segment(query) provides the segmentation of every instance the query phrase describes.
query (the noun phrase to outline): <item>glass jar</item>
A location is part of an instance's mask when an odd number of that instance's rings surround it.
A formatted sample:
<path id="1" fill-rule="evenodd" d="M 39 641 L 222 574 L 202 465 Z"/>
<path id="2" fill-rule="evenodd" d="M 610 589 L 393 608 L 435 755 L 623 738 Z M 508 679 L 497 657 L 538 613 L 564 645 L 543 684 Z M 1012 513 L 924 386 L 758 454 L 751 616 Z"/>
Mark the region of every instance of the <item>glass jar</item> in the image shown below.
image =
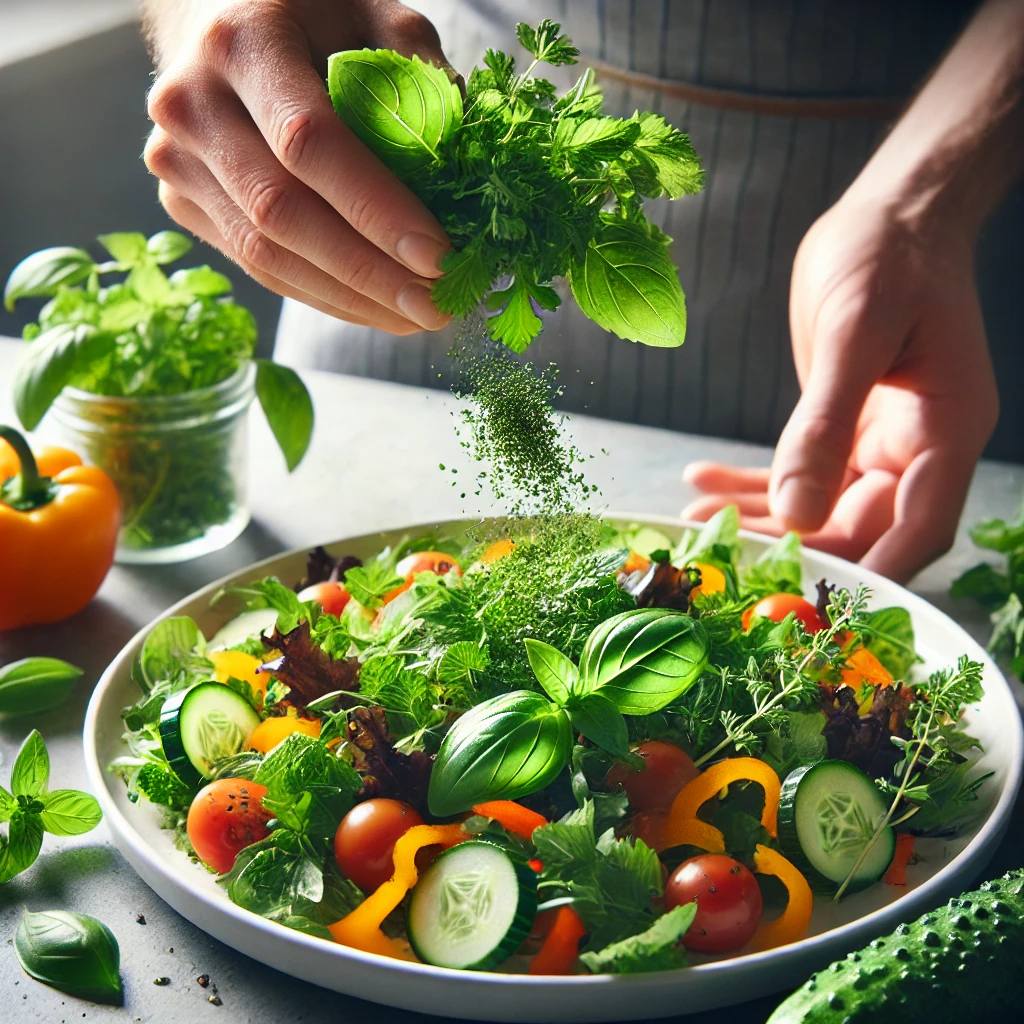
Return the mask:
<path id="1" fill-rule="evenodd" d="M 123 502 L 123 519 L 115 560 L 120 563 L 145 564 L 180 562 L 224 547 L 242 532 L 250 519 L 247 497 L 247 411 L 255 395 L 255 365 L 247 361 L 234 375 L 214 386 L 174 395 L 136 398 L 110 397 L 65 387 L 50 410 L 62 443 L 78 451 L 86 462 L 102 468 L 114 481 Z"/>

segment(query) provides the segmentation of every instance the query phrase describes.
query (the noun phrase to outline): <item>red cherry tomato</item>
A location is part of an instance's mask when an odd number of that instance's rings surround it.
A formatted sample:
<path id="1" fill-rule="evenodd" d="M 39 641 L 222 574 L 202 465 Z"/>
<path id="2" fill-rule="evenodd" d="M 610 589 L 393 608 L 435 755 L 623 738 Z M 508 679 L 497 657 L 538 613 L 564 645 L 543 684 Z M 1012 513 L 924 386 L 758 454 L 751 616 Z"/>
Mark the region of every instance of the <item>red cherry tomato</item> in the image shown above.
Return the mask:
<path id="1" fill-rule="evenodd" d="M 301 601 L 315 601 L 319 603 L 325 613 L 337 616 L 341 613 L 352 597 L 342 583 L 326 581 L 305 588 L 297 595 Z"/>
<path id="2" fill-rule="evenodd" d="M 191 803 L 187 818 L 187 833 L 198 858 L 221 875 L 230 871 L 239 852 L 246 847 L 266 837 L 269 833 L 266 823 L 274 816 L 262 808 L 262 800 L 267 792 L 266 787 L 241 778 L 228 778 L 215 781 L 202 788 Z"/>
<path id="3" fill-rule="evenodd" d="M 334 840 L 335 857 L 340 871 L 366 892 L 372 891 L 391 878 L 394 870 L 393 851 L 395 843 L 411 827 L 423 824 L 423 820 L 417 811 L 406 803 L 392 799 L 376 798 L 359 803 L 346 814 L 339 825 Z"/>
<path id="4" fill-rule="evenodd" d="M 792 612 L 808 632 L 815 633 L 828 627 L 828 623 L 823 621 L 815 606 L 801 596 L 787 593 L 776 593 L 765 597 L 743 613 L 742 622 L 744 630 L 748 630 L 755 615 L 780 623 Z"/>
<path id="5" fill-rule="evenodd" d="M 647 766 L 642 770 L 635 770 L 623 764 L 616 764 L 608 771 L 607 782 L 612 786 L 621 783 L 625 790 L 631 809 L 637 811 L 668 810 L 677 794 L 685 785 L 699 774 L 690 757 L 679 747 L 663 741 L 647 741 L 636 748 L 635 752 L 645 760 Z"/>
<path id="6" fill-rule="evenodd" d="M 443 576 L 453 569 L 461 576 L 461 571 L 452 557 L 436 550 L 411 553 L 399 561 L 396 567 L 396 575 L 403 577 L 405 583 L 386 594 L 383 600 L 386 605 L 410 588 L 415 581 L 415 576 L 420 573 L 431 572 Z"/>
<path id="7" fill-rule="evenodd" d="M 697 901 L 697 912 L 693 923 L 683 938 L 683 944 L 689 949 L 702 952 L 728 952 L 740 949 L 750 941 L 760 922 L 763 906 L 761 893 L 753 874 L 742 864 L 722 854 L 705 854 L 686 860 L 673 872 L 665 886 L 665 905 L 667 909 Z"/>

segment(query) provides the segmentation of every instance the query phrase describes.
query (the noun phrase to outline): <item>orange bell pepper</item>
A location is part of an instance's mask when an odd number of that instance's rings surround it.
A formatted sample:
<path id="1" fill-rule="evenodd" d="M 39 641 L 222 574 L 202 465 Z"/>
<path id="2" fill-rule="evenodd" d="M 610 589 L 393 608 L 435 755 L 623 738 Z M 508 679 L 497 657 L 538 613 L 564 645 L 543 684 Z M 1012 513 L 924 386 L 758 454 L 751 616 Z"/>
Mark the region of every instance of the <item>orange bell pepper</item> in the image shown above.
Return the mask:
<path id="1" fill-rule="evenodd" d="M 337 942 L 360 950 L 394 958 L 415 961 L 410 949 L 387 936 L 381 929 L 381 924 L 417 882 L 419 875 L 415 860 L 416 854 L 424 847 L 442 845 L 447 848 L 472 837 L 459 824 L 438 826 L 420 825 L 411 827 L 395 843 L 393 854 L 394 873 L 391 879 L 381 885 L 343 919 L 329 926 L 329 930 Z"/>
<path id="2" fill-rule="evenodd" d="M 83 609 L 99 589 L 112 563 L 122 515 L 120 500 L 111 479 L 98 468 L 83 466 L 77 454 L 61 448 L 44 448 L 36 458 L 21 434 L 8 426 L 0 426 L 0 631 L 24 626 L 57 622 Z"/>
<path id="3" fill-rule="evenodd" d="M 894 680 L 891 674 L 870 650 L 865 647 L 859 647 L 847 656 L 846 663 L 841 672 L 842 682 L 847 686 L 858 691 L 865 683 L 875 687 L 887 687 L 893 685 Z"/>
<path id="4" fill-rule="evenodd" d="M 725 853 L 724 837 L 720 830 L 698 818 L 697 813 L 701 806 L 732 783 L 747 780 L 760 784 L 766 793 L 761 823 L 771 836 L 777 836 L 777 819 L 781 785 L 777 774 L 766 762 L 750 757 L 737 757 L 724 760 L 712 765 L 691 781 L 677 794 L 660 833 L 658 845 L 659 851 L 681 845 L 693 845 L 710 852 Z"/>
<path id="5" fill-rule="evenodd" d="M 724 592 L 726 588 L 726 577 L 722 570 L 716 566 L 709 563 L 695 562 L 688 566 L 701 571 L 701 584 L 690 591 L 691 601 L 695 596 Z"/>
<path id="6" fill-rule="evenodd" d="M 511 800 L 495 800 L 474 805 L 472 809 L 474 814 L 493 819 L 509 832 L 528 840 L 532 838 L 533 830 L 549 822 L 545 817 Z"/>
<path id="7" fill-rule="evenodd" d="M 586 933 L 586 928 L 578 915 L 571 906 L 563 906 L 558 909 L 555 920 L 544 941 L 542 946 L 531 962 L 529 969 L 530 975 L 566 975 L 570 973 L 578 958 L 579 942 Z"/>
<path id="8" fill-rule="evenodd" d="M 907 833 L 899 833 L 896 837 L 896 845 L 892 861 L 884 876 L 884 882 L 889 885 L 901 887 L 907 885 L 907 868 L 913 854 L 916 837 Z"/>
<path id="9" fill-rule="evenodd" d="M 776 851 L 758 844 L 755 851 L 754 862 L 758 873 L 776 876 L 786 887 L 789 897 L 786 908 L 780 917 L 759 927 L 752 938 L 751 945 L 756 952 L 792 943 L 804 937 L 810 924 L 813 908 L 813 894 L 804 876 L 792 863 Z"/>

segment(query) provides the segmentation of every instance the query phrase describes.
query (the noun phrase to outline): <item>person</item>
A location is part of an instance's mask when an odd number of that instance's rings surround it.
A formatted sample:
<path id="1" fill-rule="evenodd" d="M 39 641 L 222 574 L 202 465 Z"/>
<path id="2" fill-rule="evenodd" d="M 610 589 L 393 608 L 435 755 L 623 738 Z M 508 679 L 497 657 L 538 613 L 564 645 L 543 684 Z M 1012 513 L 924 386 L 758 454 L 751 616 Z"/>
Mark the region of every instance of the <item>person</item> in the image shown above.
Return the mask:
<path id="1" fill-rule="evenodd" d="M 330 52 L 367 46 L 415 53 L 449 70 L 469 68 L 488 46 L 513 50 L 515 22 L 557 17 L 599 75 L 610 114 L 655 108 L 689 134 L 708 165 L 708 186 L 700 196 L 673 204 L 654 202 L 651 215 L 670 234 L 690 308 L 689 340 L 682 350 L 649 350 L 606 335 L 566 304 L 530 352 L 567 368 L 576 408 L 617 418 L 777 444 L 771 469 L 741 469 L 706 462 L 688 466 L 684 477 L 703 494 L 683 514 L 705 519 L 727 502 L 738 503 L 746 525 L 766 533 L 797 528 L 809 542 L 904 581 L 950 546 L 976 462 L 997 425 L 999 400 L 974 268 L 982 228 L 1024 171 L 1024 0 L 929 4 L 900 0 L 832 0 L 828 3 L 662 0 L 630 5 L 606 0 L 417 0 L 418 11 L 393 0 L 178 0 L 145 0 L 143 18 L 158 73 L 148 101 L 154 128 L 144 151 L 163 204 L 174 220 L 232 257 L 252 276 L 285 298 L 275 355 L 285 361 L 426 384 L 436 381 L 450 331 L 428 294 L 449 242 L 437 221 L 334 115 L 322 81 Z M 1017 200 L 982 279 L 1012 284 L 990 289 L 1000 381 L 1013 393 L 1021 374 L 1019 281 L 1023 210 Z M 1024 427 L 1015 401 L 1004 412 L 994 454 L 1024 458 Z M 784 296 L 791 267 L 787 332 Z"/>

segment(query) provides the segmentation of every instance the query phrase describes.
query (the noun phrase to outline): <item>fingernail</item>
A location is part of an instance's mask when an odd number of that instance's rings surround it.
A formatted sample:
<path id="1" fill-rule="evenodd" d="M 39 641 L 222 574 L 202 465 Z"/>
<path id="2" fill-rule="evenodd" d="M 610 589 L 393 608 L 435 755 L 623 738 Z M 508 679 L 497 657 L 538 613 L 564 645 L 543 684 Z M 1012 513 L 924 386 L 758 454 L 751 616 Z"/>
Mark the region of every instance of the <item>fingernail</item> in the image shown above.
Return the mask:
<path id="1" fill-rule="evenodd" d="M 417 232 L 409 232 L 397 242 L 396 252 L 400 260 L 417 274 L 427 277 L 439 277 L 441 261 L 450 249 L 449 245 L 433 237 Z"/>
<path id="2" fill-rule="evenodd" d="M 771 502 L 771 511 L 775 516 L 783 521 L 788 528 L 806 532 L 817 529 L 825 522 L 830 510 L 829 494 L 823 486 L 812 478 L 805 476 L 790 476 L 784 480 L 777 489 Z"/>
<path id="3" fill-rule="evenodd" d="M 429 289 L 422 285 L 415 282 L 409 282 L 401 288 L 396 297 L 396 304 L 401 312 L 409 319 L 418 324 L 427 330 L 438 330 L 446 324 L 450 318 L 446 315 L 440 312 L 434 304 Z"/>

